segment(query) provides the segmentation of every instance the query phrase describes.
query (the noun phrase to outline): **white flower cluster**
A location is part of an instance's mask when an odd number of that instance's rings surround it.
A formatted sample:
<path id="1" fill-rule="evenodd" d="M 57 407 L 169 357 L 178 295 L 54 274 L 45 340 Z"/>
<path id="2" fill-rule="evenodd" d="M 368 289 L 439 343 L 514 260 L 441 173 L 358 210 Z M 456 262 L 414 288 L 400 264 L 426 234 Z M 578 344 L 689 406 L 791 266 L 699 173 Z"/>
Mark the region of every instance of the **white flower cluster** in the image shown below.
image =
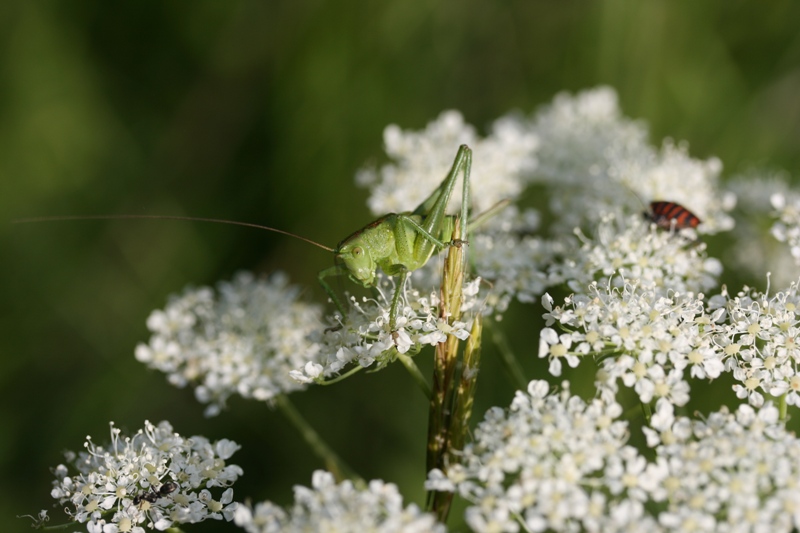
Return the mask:
<path id="1" fill-rule="evenodd" d="M 591 238 L 581 235 L 582 244 L 579 250 L 571 254 L 571 260 L 558 262 L 550 269 L 552 277 L 566 281 L 574 292 L 583 292 L 590 282 L 595 281 L 602 285 L 622 286 L 627 280 L 633 280 L 643 288 L 650 288 L 660 293 L 700 291 L 712 289 L 718 285 L 718 277 L 722 272 L 722 265 L 717 259 L 705 257 L 705 244 L 689 240 L 682 233 L 693 235 L 691 230 L 683 230 L 680 235 L 659 229 L 639 215 L 630 215 L 622 219 L 615 215 L 606 215 L 598 224 Z"/>
<path id="2" fill-rule="evenodd" d="M 473 126 L 465 123 L 462 115 L 456 111 L 445 111 L 422 132 L 404 131 L 396 125 L 389 125 L 384 132 L 385 152 L 395 163 L 383 165 L 380 169 L 368 168 L 358 173 L 357 184 L 370 187 L 369 209 L 376 215 L 413 210 L 437 188 L 451 167 L 458 148 L 461 144 L 468 144 L 474 152 L 470 183 L 472 203 L 477 213 L 485 211 L 501 200 L 514 199 L 520 194 L 536 166 L 536 148 L 539 142 L 532 132 L 522 130 L 517 122 L 504 117 L 493 123 L 491 135 L 484 139 L 479 138 Z M 461 188 L 457 185 L 450 202 L 450 207 L 455 209 L 461 205 Z"/>
<path id="3" fill-rule="evenodd" d="M 651 422 L 653 427 L 644 429 L 648 445 L 656 450 L 651 462 L 627 443 L 628 424 L 618 419 L 622 410 L 618 404 L 598 399 L 587 402 L 569 394 L 568 389 L 548 395 L 548 383 L 532 380 L 526 393 L 518 392 L 508 410 L 492 408 L 475 431 L 475 441 L 464 449 L 460 464 L 450 465 L 446 474 L 439 470 L 430 471 L 426 488 L 457 493 L 473 504 L 466 511 L 467 524 L 476 532 L 561 531 L 612 532 L 616 531 L 669 532 L 704 531 L 713 532 L 794 531 L 800 523 L 800 441 L 778 421 L 778 410 L 769 403 L 758 411 L 744 404 L 733 415 L 724 409 L 700 420 L 674 416 L 672 403 L 660 399 Z"/>
<path id="4" fill-rule="evenodd" d="M 731 298 L 726 290 L 705 302 L 702 294 L 670 292 L 664 294 L 653 288 L 630 283 L 620 287 L 592 283 L 587 294 L 576 294 L 566 298 L 563 306 L 556 306 L 548 293 L 542 299 L 547 327 L 540 334 L 539 357 L 550 359 L 550 373 L 561 376 L 563 362 L 575 368 L 583 357 L 592 356 L 601 360 L 597 380 L 600 392 L 610 399 L 616 395 L 618 380 L 628 387 L 632 387 L 644 404 L 663 398 L 675 405 L 685 405 L 689 398 L 686 370 L 692 378 L 712 380 L 729 371 L 738 383 L 732 387 L 738 397 L 757 407 L 765 402 L 764 394 L 785 398 L 787 405 L 800 406 L 800 288 L 800 283 L 794 281 L 789 288 L 771 295 L 746 289 Z M 549 327 L 557 323 L 563 334 Z"/>
<path id="5" fill-rule="evenodd" d="M 446 340 L 446 334 L 452 334 L 462 340 L 468 338 L 473 315 L 451 324 L 439 317 L 439 290 L 424 292 L 409 286 L 401 288 L 401 303 L 394 332 L 390 323 L 391 302 L 396 289 L 393 278 L 380 274 L 378 278 L 378 292 L 375 298 L 359 301 L 352 297 L 348 299 L 348 315 L 343 319 L 337 315 L 331 321 L 332 327 L 322 331 L 317 331 L 310 337 L 317 342 L 319 350 L 315 361 L 311 361 L 291 372 L 291 377 L 301 383 L 311 383 L 342 372 L 349 367 L 356 365 L 365 368 L 374 365 L 379 369 L 393 361 L 397 353 L 417 354 L 424 345 L 435 345 Z M 480 283 L 479 278 L 464 285 L 462 311 L 474 310 L 480 307 L 476 298 Z"/>
<path id="6" fill-rule="evenodd" d="M 445 475 L 440 469 L 430 472 L 426 489 L 456 492 L 473 504 L 466 511 L 467 524 L 476 532 L 518 532 L 521 523 L 526 531 L 580 531 L 599 532 L 652 530 L 656 522 L 646 514 L 644 505 L 649 494 L 657 488 L 664 476 L 632 447 L 625 444 L 628 436 L 627 422 L 617 420 L 622 410 L 618 404 L 595 399 L 588 403 L 570 394 L 566 382 L 562 393 L 549 395 L 546 381 L 531 381 L 526 392 L 518 391 L 508 411 L 493 407 L 476 429 L 474 441 L 464 449 L 461 464 L 450 465 Z"/>
<path id="7" fill-rule="evenodd" d="M 654 500 L 667 502 L 667 508 L 659 514 L 659 522 L 665 531 L 783 532 L 798 531 L 800 523 L 800 441 L 778 421 L 778 410 L 769 403 L 758 411 L 747 405 L 740 405 L 734 414 L 725 410 L 709 414 L 705 420 L 694 420 L 673 416 L 671 404 L 662 403 L 653 419 L 654 429 L 645 428 L 648 444 L 656 449 L 656 464 L 664 474 L 663 480 L 652 495 Z"/>
<path id="8" fill-rule="evenodd" d="M 177 524 L 202 522 L 207 519 L 231 520 L 237 504 L 232 502 L 233 489 L 227 488 L 215 498 L 210 489 L 230 487 L 242 473 L 240 466 L 225 463 L 240 447 L 232 441 L 225 439 L 212 443 L 200 436 L 185 438 L 174 432 L 169 422 L 162 422 L 157 426 L 145 421 L 145 428 L 131 437 L 121 437 L 120 430 L 111 425 L 111 444 L 106 448 L 97 445 L 87 436 L 86 451 L 76 455 L 70 451 L 67 455 L 68 465 L 59 465 L 55 470 L 56 478 L 51 495 L 62 504 L 68 504 L 67 512 L 75 522 L 86 523 L 89 533 L 144 533 L 144 528 L 164 530 Z"/>
<path id="9" fill-rule="evenodd" d="M 713 345 L 707 332 L 713 328 L 712 319 L 705 314 L 702 295 L 672 293 L 669 297 L 651 288 L 628 284 L 621 288 L 591 284 L 587 295 L 579 294 L 567 298 L 564 306 L 553 306 L 553 299 L 547 294 L 542 298 L 547 326 L 557 323 L 567 332 L 560 335 L 549 326 L 540 333 L 539 357 L 550 358 L 550 372 L 554 375 L 561 375 L 562 359 L 574 368 L 584 356 L 600 356 L 602 369 L 598 372 L 598 386 L 606 398 L 613 398 L 617 391 L 617 380 L 634 389 L 643 403 L 650 403 L 653 399 L 666 398 L 676 405 L 685 405 L 689 398 L 689 386 L 683 371 L 689 366 L 692 377 L 716 379 L 724 369 L 722 361 L 724 354 Z"/>
<path id="10" fill-rule="evenodd" d="M 287 532 L 291 533 L 322 532 L 337 532 L 360 533 L 365 532 L 388 533 L 442 533 L 447 530 L 444 525 L 438 523 L 432 514 L 422 512 L 416 505 L 403 506 L 403 500 L 396 486 L 379 480 L 372 480 L 365 489 L 355 487 L 352 482 L 347 481 L 337 484 L 330 473 L 323 471 L 315 471 L 312 476 L 312 488 L 296 486 L 294 506 L 286 510 L 270 502 L 257 503 L 253 509 L 247 505 L 240 505 L 235 512 L 235 523 L 250 533 L 268 533 Z"/>
<path id="11" fill-rule="evenodd" d="M 791 193 L 774 193 L 771 198 L 772 205 L 778 213 L 778 220 L 773 225 L 771 230 L 776 239 L 789 245 L 791 253 L 795 260 L 796 264 L 800 265 L 800 195 Z"/>
<path id="12" fill-rule="evenodd" d="M 506 301 L 514 294 L 521 302 L 532 302 L 549 288 L 567 283 L 574 292 L 584 292 L 591 281 L 620 286 L 627 280 L 635 280 L 641 285 L 661 291 L 706 291 L 717 287 L 722 265 L 717 259 L 707 257 L 704 244 L 691 238 L 697 234 L 688 229 L 677 232 L 661 230 L 638 214 L 625 216 L 609 213 L 596 223 L 589 236 L 576 229 L 577 237 L 569 236 L 553 239 L 546 239 L 516 230 L 520 217 L 512 208 L 498 217 L 500 223 L 472 237 L 470 249 L 478 274 L 493 282 L 495 298 Z M 505 305 L 495 305 L 501 312 Z"/>
<path id="13" fill-rule="evenodd" d="M 734 386 L 737 396 L 742 399 L 747 398 L 750 404 L 758 407 L 764 403 L 763 392 L 776 396 L 786 395 L 787 404 L 800 407 L 800 373 L 797 368 L 800 363 L 800 289 L 795 281 L 790 287 L 771 296 L 767 293 L 744 290 L 732 298 L 725 292 L 709 299 L 709 307 L 716 310 L 718 315 L 724 313 L 713 339 L 714 343 L 724 353 L 726 367 L 740 383 Z"/>
<path id="14" fill-rule="evenodd" d="M 561 194 L 551 194 L 551 209 L 561 217 L 568 217 L 559 224 L 567 231 L 590 220 L 597 220 L 602 214 L 620 209 L 622 204 L 635 211 L 644 208 L 637 203 L 636 195 L 620 186 L 614 167 L 617 161 L 639 161 L 642 153 L 648 151 L 647 130 L 643 123 L 624 118 L 620 111 L 616 91 L 607 87 L 599 87 L 573 96 L 567 93 L 558 94 L 550 105 L 544 106 L 534 118 L 533 129 L 541 135 L 540 160 L 537 177 L 560 189 Z"/>
<path id="15" fill-rule="evenodd" d="M 573 227 L 591 225 L 608 213 L 642 211 L 650 201 L 665 200 L 680 203 L 700 217 L 703 222 L 700 232 L 711 233 L 732 228 L 732 219 L 724 213 L 733 207 L 736 198 L 729 194 L 720 194 L 717 184 L 721 167 L 720 160 L 699 161 L 689 157 L 685 143 L 678 145 L 666 140 L 660 151 L 649 145 L 647 129 L 643 124 L 622 117 L 614 89 L 601 87 L 571 96 L 565 93 L 557 95 L 551 105 L 545 107 L 537 114 L 529 128 L 540 140 L 538 177 L 543 178 L 551 188 L 551 208 L 557 216 L 557 227 L 569 232 Z"/>
<path id="16" fill-rule="evenodd" d="M 278 273 L 266 280 L 257 279 L 250 273 L 240 273 L 230 282 L 219 282 L 216 292 L 208 287 L 186 289 L 182 295 L 171 298 L 167 308 L 153 312 L 146 323 L 153 334 L 148 345 L 140 344 L 135 351 L 137 360 L 168 374 L 169 381 L 180 388 L 189 383 L 196 384 L 195 395 L 200 402 L 209 404 L 206 410 L 207 417 L 218 414 L 231 394 L 238 394 L 245 398 L 268 401 L 276 395 L 302 389 L 302 385 L 289 377 L 289 371 L 315 359 L 318 349 L 316 344 L 308 340 L 308 336 L 322 327 L 322 308 L 299 300 L 300 288 L 289 285 L 286 275 Z"/>

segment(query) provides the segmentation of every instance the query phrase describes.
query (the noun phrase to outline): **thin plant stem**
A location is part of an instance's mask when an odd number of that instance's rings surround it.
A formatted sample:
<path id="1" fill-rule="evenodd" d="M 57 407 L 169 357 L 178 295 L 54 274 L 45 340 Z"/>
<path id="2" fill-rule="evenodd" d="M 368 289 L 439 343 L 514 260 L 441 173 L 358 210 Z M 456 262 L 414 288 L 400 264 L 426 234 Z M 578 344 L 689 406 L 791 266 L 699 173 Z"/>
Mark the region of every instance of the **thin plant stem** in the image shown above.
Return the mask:
<path id="1" fill-rule="evenodd" d="M 318 381 L 317 384 L 322 385 L 331 385 L 343 380 L 361 371 L 364 367 L 358 365 L 353 368 L 347 372 L 346 372 L 331 379 L 323 381 Z"/>
<path id="2" fill-rule="evenodd" d="M 526 390 L 528 382 L 518 360 L 509 346 L 504 333 L 498 328 L 489 328 L 492 333 L 492 340 L 497 347 L 500 353 L 502 363 L 513 385 L 519 390 Z"/>
<path id="3" fill-rule="evenodd" d="M 39 529 L 45 531 L 53 531 L 65 529 L 70 528 L 74 528 L 76 524 L 75 522 L 68 522 L 66 523 L 49 526 L 35 527 L 35 529 Z"/>
<path id="4" fill-rule="evenodd" d="M 425 395 L 428 400 L 430 400 L 432 395 L 432 391 L 430 386 L 412 358 L 406 354 L 397 353 L 397 358 L 405 367 L 411 375 L 414 380 Z"/>
<path id="5" fill-rule="evenodd" d="M 645 418 L 645 422 L 649 425 L 652 417 L 652 410 L 650 404 L 646 402 L 641 402 L 641 407 Z"/>
<path id="6" fill-rule="evenodd" d="M 274 398 L 275 403 L 284 415 L 297 430 L 316 455 L 323 460 L 327 469 L 332 473 L 337 480 L 351 479 L 363 483 L 363 480 L 335 453 L 292 404 L 285 395 L 279 395 Z"/>
<path id="7" fill-rule="evenodd" d="M 784 394 L 779 397 L 778 401 L 779 417 L 780 421 L 785 423 L 787 419 L 787 413 L 788 407 L 787 400 L 787 396 L 788 395 Z"/>

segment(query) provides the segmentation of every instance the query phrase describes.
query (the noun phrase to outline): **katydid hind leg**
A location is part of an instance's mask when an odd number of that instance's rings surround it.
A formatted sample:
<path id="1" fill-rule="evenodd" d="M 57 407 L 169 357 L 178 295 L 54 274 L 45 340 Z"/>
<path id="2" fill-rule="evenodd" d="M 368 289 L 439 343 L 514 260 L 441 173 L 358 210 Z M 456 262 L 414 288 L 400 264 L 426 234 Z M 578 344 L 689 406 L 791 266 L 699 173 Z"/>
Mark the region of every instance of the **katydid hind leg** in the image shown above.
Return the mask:
<path id="1" fill-rule="evenodd" d="M 450 239 L 430 239 L 431 236 L 441 236 L 446 216 L 446 208 L 455 186 L 459 174 L 463 174 L 463 180 L 462 211 L 460 217 L 466 219 L 469 200 L 469 179 L 472 155 L 471 149 L 466 145 L 461 145 L 459 149 L 450 172 L 433 194 L 420 205 L 414 213 L 422 215 L 423 219 L 419 226 L 423 231 L 418 232 L 424 238 L 416 240 L 415 244 L 414 257 L 420 259 L 430 257 L 435 247 L 441 247 L 457 243 L 443 241 Z M 427 206 L 429 211 L 420 213 L 417 211 Z M 429 203 L 434 200 L 432 205 Z"/>
<path id="2" fill-rule="evenodd" d="M 457 153 L 451 168 L 447 175 L 433 192 L 421 203 L 416 207 L 412 214 L 421 216 L 429 220 L 431 214 L 438 212 L 443 216 L 450 198 L 459 174 L 467 159 L 471 162 L 471 149 L 466 145 L 461 145 Z M 427 228 L 429 231 L 433 225 Z"/>
<path id="3" fill-rule="evenodd" d="M 397 219 L 399 224 L 403 224 L 407 226 L 408 231 L 415 233 L 435 246 L 441 249 L 448 247 L 451 243 L 442 241 L 436 236 L 428 232 L 427 229 L 415 221 L 410 215 L 398 214 Z"/>
<path id="4" fill-rule="evenodd" d="M 471 150 L 467 151 L 465 159 L 463 169 L 462 207 L 459 216 L 460 224 L 459 245 L 469 241 L 469 213 L 470 191 L 470 180 L 472 156 Z M 464 260 L 466 260 L 466 254 L 464 254 Z M 454 243 L 457 241 L 450 241 Z"/>
<path id="5" fill-rule="evenodd" d="M 439 187 L 418 209 L 427 205 L 432 198 L 436 198 L 427 213 L 421 213 L 424 217 L 421 224 L 417 224 L 407 216 L 406 221 L 418 234 L 418 238 L 414 242 L 414 261 L 421 266 L 428 260 L 436 248 L 441 249 L 451 245 L 459 246 L 468 239 L 466 224 L 462 228 L 462 237 L 458 240 L 452 239 L 452 232 L 448 235 L 443 235 L 443 230 L 447 217 L 445 212 L 459 174 L 463 175 L 462 203 L 459 220 L 468 220 L 468 214 L 472 152 L 467 145 L 461 145 L 448 175 Z M 390 324 L 393 332 L 396 327 L 396 321 L 401 301 L 401 293 L 404 289 L 409 272 L 403 272 L 395 289 L 390 316 Z"/>

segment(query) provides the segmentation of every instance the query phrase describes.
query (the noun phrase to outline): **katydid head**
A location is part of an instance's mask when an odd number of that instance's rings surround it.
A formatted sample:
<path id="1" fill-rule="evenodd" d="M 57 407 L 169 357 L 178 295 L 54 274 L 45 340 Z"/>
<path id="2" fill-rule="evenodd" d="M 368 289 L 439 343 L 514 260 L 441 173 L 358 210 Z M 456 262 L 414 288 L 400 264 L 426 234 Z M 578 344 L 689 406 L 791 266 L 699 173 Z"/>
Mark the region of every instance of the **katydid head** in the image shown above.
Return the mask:
<path id="1" fill-rule="evenodd" d="M 366 287 L 374 286 L 376 276 L 377 266 L 370 253 L 368 247 L 364 245 L 358 237 L 342 241 L 334 252 L 336 261 L 343 263 L 348 272 L 348 275 L 351 280 Z"/>

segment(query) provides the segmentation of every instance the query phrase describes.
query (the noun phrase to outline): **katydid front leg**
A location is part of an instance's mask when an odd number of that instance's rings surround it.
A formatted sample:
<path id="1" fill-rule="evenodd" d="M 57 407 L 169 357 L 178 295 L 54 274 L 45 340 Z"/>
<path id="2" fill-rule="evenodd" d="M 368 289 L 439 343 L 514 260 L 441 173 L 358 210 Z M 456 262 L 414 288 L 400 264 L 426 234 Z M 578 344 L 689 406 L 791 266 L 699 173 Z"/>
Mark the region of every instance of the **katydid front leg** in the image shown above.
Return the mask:
<path id="1" fill-rule="evenodd" d="M 412 212 L 385 215 L 343 240 L 334 251 L 337 265 L 322 271 L 318 276 L 321 284 L 344 317 L 346 313 L 344 306 L 325 279 L 333 275 L 347 274 L 350 279 L 366 287 L 374 287 L 378 268 L 389 276 L 401 276 L 393 296 L 390 311 L 390 329 L 395 332 L 402 291 L 409 273 L 425 265 L 434 253 L 450 246 L 459 246 L 467 240 L 452 240 L 455 217 L 446 215 L 445 211 L 459 174 L 463 172 L 462 206 L 460 216 L 462 220 L 468 220 L 469 186 L 469 177 L 471 166 L 471 150 L 464 144 L 459 149 L 451 169 L 438 188 Z"/>

